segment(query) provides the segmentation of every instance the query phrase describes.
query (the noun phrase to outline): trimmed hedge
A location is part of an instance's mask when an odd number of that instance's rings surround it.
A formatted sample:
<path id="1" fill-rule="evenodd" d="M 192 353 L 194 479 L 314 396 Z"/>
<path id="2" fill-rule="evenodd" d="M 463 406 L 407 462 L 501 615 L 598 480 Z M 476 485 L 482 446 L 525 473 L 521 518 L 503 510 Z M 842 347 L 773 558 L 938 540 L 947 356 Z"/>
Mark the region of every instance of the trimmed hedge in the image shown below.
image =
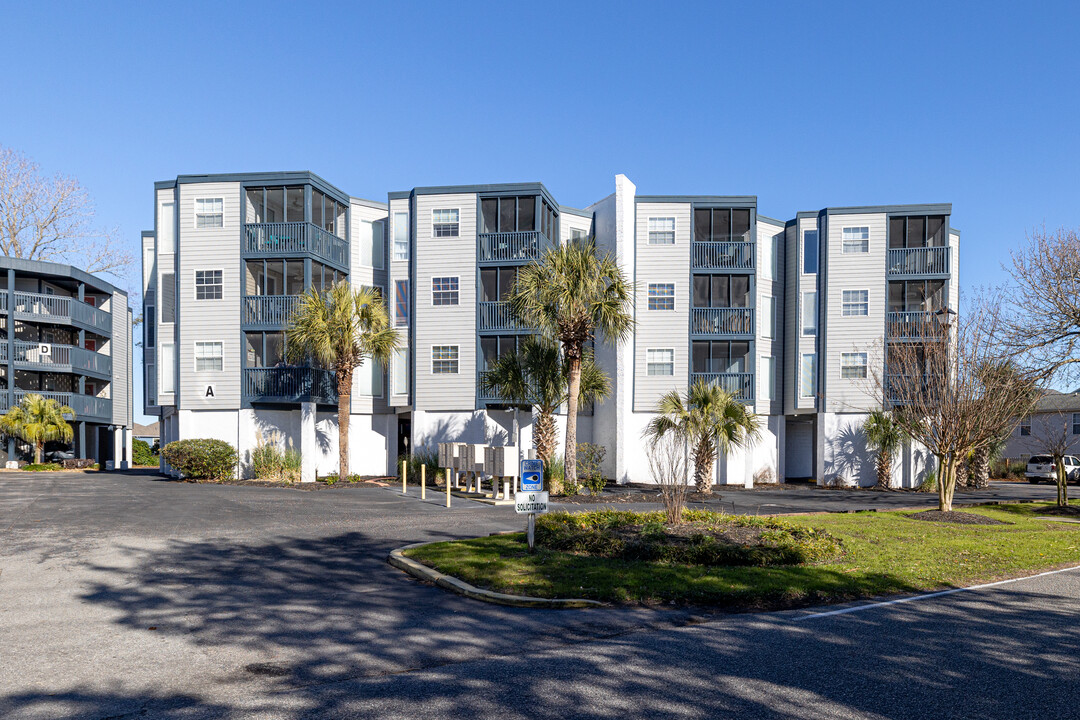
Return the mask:
<path id="1" fill-rule="evenodd" d="M 162 449 L 161 454 L 167 463 L 180 472 L 184 478 L 196 480 L 225 480 L 233 477 L 238 460 L 237 450 L 228 443 L 217 439 L 191 439 L 171 442 Z"/>
<path id="2" fill-rule="evenodd" d="M 134 439 L 133 443 L 132 458 L 135 465 L 144 466 L 157 466 L 159 463 L 159 456 L 153 453 L 150 446 L 146 441 L 139 439 Z"/>
<path id="3" fill-rule="evenodd" d="M 842 554 L 841 541 L 823 530 L 798 526 L 780 519 L 741 515 L 727 515 L 710 511 L 688 510 L 684 512 L 685 524 L 676 528 L 668 526 L 663 512 L 637 512 L 603 510 L 583 513 L 555 513 L 539 516 L 536 521 L 536 543 L 543 548 L 598 557 L 712 566 L 760 566 L 799 565 L 834 560 Z"/>

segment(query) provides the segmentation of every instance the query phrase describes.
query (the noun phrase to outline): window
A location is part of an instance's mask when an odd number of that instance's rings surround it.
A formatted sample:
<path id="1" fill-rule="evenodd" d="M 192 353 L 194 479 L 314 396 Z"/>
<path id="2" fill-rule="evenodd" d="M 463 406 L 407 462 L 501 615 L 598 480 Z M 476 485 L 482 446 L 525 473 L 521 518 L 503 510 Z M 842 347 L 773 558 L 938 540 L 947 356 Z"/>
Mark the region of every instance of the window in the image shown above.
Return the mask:
<path id="1" fill-rule="evenodd" d="M 161 294 L 161 321 L 164 323 L 174 323 L 176 306 L 175 300 L 176 292 L 175 273 L 162 273 L 160 286 Z"/>
<path id="2" fill-rule="evenodd" d="M 744 373 L 750 365 L 750 343 L 743 341 L 692 341 L 692 373 Z"/>
<path id="3" fill-rule="evenodd" d="M 174 203 L 163 203 L 160 207 L 157 238 L 158 242 L 158 252 L 161 254 L 169 254 L 175 252 L 175 244 L 174 240 L 175 228 Z"/>
<path id="4" fill-rule="evenodd" d="M 432 209 L 432 237 L 438 238 L 447 237 L 459 237 L 459 209 Z"/>
<path id="5" fill-rule="evenodd" d="M 569 231 L 569 238 L 571 242 L 578 241 L 586 239 L 588 235 L 587 231 L 575 228 L 571 228 Z"/>
<path id="6" fill-rule="evenodd" d="M 844 290 L 842 293 L 842 316 L 868 316 L 868 290 Z"/>
<path id="7" fill-rule="evenodd" d="M 1021 420 L 1019 426 L 1019 432 L 1020 436 L 1031 436 L 1031 422 L 1030 417 Z"/>
<path id="8" fill-rule="evenodd" d="M 1080 413 L 1072 413 L 1072 434 L 1076 435 L 1080 434 Z"/>
<path id="9" fill-rule="evenodd" d="M 223 370 L 223 350 L 221 342 L 195 342 L 195 371 L 219 371 Z"/>
<path id="10" fill-rule="evenodd" d="M 803 292 L 802 321 L 802 334 L 806 336 L 812 336 L 817 334 L 817 322 L 818 314 L 817 310 L 816 291 Z"/>
<path id="11" fill-rule="evenodd" d="M 222 270 L 195 270 L 195 300 L 218 300 L 222 299 L 223 286 Z"/>
<path id="12" fill-rule="evenodd" d="M 648 286 L 648 310 L 675 310 L 675 285 L 672 283 L 650 283 Z"/>
<path id="13" fill-rule="evenodd" d="M 675 242 L 675 217 L 650 217 L 648 220 L 648 245 L 673 245 Z"/>
<path id="14" fill-rule="evenodd" d="M 156 381 L 156 367 L 154 363 L 147 363 L 145 366 L 145 371 L 146 385 L 145 383 L 146 392 L 145 405 L 153 406 L 157 404 Z"/>
<path id="15" fill-rule="evenodd" d="M 816 274 L 818 271 L 818 230 L 805 230 L 803 236 L 803 274 Z"/>
<path id="16" fill-rule="evenodd" d="M 395 314 L 396 326 L 408 326 L 409 320 L 409 280 L 397 280 L 395 283 L 395 304 L 396 312 Z"/>
<path id="17" fill-rule="evenodd" d="M 384 268 L 384 222 L 361 220 L 360 227 L 360 263 L 364 266 L 380 269 Z"/>
<path id="18" fill-rule="evenodd" d="M 802 354 L 801 363 L 800 392 L 800 398 L 814 398 L 816 394 L 816 353 Z"/>
<path id="19" fill-rule="evenodd" d="M 446 345 L 444 346 L 437 345 L 432 347 L 432 374 L 458 374 L 459 346 Z"/>
<path id="20" fill-rule="evenodd" d="M 144 311 L 144 342 L 146 347 L 154 347 L 156 343 L 156 324 L 155 307 L 149 304 Z"/>
<path id="21" fill-rule="evenodd" d="M 393 222 L 394 240 L 394 252 L 393 259 L 396 261 L 407 261 L 409 258 L 409 218 L 408 213 L 395 213 Z"/>
<path id="22" fill-rule="evenodd" d="M 842 237 L 843 241 L 842 252 L 845 254 L 860 253 L 868 253 L 869 249 L 869 227 L 845 227 L 842 231 Z"/>
<path id="23" fill-rule="evenodd" d="M 764 392 L 761 399 L 765 401 L 771 401 L 775 399 L 775 357 L 769 356 L 761 359 L 763 367 L 762 374 L 762 378 L 764 382 Z"/>
<path id="24" fill-rule="evenodd" d="M 775 338 L 776 328 L 776 313 L 775 309 L 776 305 L 774 296 L 764 296 L 762 299 L 762 308 L 763 318 L 762 333 L 764 338 L 771 339 Z"/>
<path id="25" fill-rule="evenodd" d="M 481 233 L 487 233 L 541 230 L 548 237 L 552 237 L 555 224 L 555 214 L 545 201 L 541 202 L 540 228 L 536 227 L 537 196 L 522 196 L 516 197 L 481 198 Z"/>
<path id="26" fill-rule="evenodd" d="M 858 352 L 854 353 L 841 353 L 841 377 L 847 379 L 865 379 L 867 376 L 867 353 Z"/>
<path id="27" fill-rule="evenodd" d="M 646 354 L 646 366 L 648 376 L 674 376 L 674 349 L 647 349 Z"/>
<path id="28" fill-rule="evenodd" d="M 404 395 L 408 394 L 408 350 L 405 348 L 395 350 L 392 360 L 392 368 L 393 372 L 392 385 L 392 391 L 394 395 Z"/>
<path id="29" fill-rule="evenodd" d="M 175 361 L 174 344 L 170 343 L 161 345 L 161 393 L 175 393 Z"/>
<path id="30" fill-rule="evenodd" d="M 750 276 L 744 275 L 693 275 L 693 307 L 705 308 L 709 307 L 718 308 L 738 307 L 742 308 L 749 307 L 750 293 Z"/>
<path id="31" fill-rule="evenodd" d="M 459 277 L 436 277 L 432 279 L 432 304 L 437 306 L 444 305 L 459 305 Z"/>
<path id="32" fill-rule="evenodd" d="M 195 228 L 218 228 L 223 227 L 223 200 L 220 198 L 197 198 L 195 201 Z"/>
<path id="33" fill-rule="evenodd" d="M 363 365 L 356 371 L 355 380 L 356 394 L 371 397 L 383 397 L 383 367 L 376 361 L 369 357 L 365 357 Z"/>

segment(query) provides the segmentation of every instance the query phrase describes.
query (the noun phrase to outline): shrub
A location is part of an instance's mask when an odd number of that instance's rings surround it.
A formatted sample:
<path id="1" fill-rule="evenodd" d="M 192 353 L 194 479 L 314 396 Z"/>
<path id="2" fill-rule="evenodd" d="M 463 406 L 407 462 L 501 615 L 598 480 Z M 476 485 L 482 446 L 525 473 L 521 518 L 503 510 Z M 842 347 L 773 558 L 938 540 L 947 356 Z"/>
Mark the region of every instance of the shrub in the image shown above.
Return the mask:
<path id="1" fill-rule="evenodd" d="M 63 469 L 61 465 L 56 463 L 28 463 L 20 468 L 21 470 L 34 472 L 45 471 L 57 471 Z"/>
<path id="2" fill-rule="evenodd" d="M 257 443 L 256 448 L 248 452 L 253 472 L 256 478 L 263 480 L 281 481 L 289 483 L 300 481 L 302 466 L 302 457 L 299 451 L 291 447 L 283 449 L 280 434 L 274 433 L 265 439 L 260 432 L 256 437 Z"/>
<path id="3" fill-rule="evenodd" d="M 170 442 L 162 450 L 162 457 L 185 478 L 196 480 L 208 479 L 215 480 L 223 480 L 232 478 L 238 458 L 235 448 L 225 441 L 214 439 L 190 439 Z"/>
<path id="4" fill-rule="evenodd" d="M 544 468 L 545 480 L 545 487 L 551 495 L 557 495 L 570 496 L 577 495 L 580 490 L 579 484 L 569 485 L 565 482 L 565 471 L 564 458 L 560 456 L 554 456 L 549 462 L 545 462 Z"/>
<path id="5" fill-rule="evenodd" d="M 97 466 L 96 462 L 91 459 L 81 459 L 78 458 L 74 459 L 64 459 L 61 464 L 64 469 L 81 469 L 96 468 Z"/>
<path id="6" fill-rule="evenodd" d="M 133 439 L 132 459 L 134 464 L 141 466 L 155 466 L 159 465 L 159 456 L 152 451 L 151 447 L 147 442 L 140 439 Z"/>
<path id="7" fill-rule="evenodd" d="M 407 478 L 409 482 L 420 483 L 420 465 L 426 466 L 426 478 L 428 482 L 435 483 L 441 474 L 439 466 L 437 449 L 429 448 L 423 448 L 411 454 L 399 456 L 396 467 L 398 480 L 400 481 L 400 473 L 402 460 L 406 463 Z"/>
<path id="8" fill-rule="evenodd" d="M 606 454 L 606 450 L 603 446 L 591 443 L 578 443 L 577 450 L 578 474 L 582 481 L 582 485 L 589 489 L 591 495 L 597 495 L 604 490 L 606 482 L 602 475 L 602 464 Z"/>
<path id="9" fill-rule="evenodd" d="M 917 488 L 918 492 L 937 492 L 937 480 L 935 471 L 929 471 L 925 476 L 923 481 Z"/>
<path id="10" fill-rule="evenodd" d="M 693 525 L 690 531 L 676 534 L 669 531 L 664 512 L 633 512 L 604 510 L 585 513 L 554 513 L 537 517 L 536 543 L 549 549 L 615 559 L 655 561 L 697 565 L 752 566 L 794 565 L 829 561 L 839 556 L 842 551 L 840 540 L 820 529 L 801 527 L 780 519 L 726 514 L 709 511 L 685 511 L 684 520 Z M 750 528 L 758 530 L 747 540 L 731 541 L 716 535 L 737 528 Z"/>

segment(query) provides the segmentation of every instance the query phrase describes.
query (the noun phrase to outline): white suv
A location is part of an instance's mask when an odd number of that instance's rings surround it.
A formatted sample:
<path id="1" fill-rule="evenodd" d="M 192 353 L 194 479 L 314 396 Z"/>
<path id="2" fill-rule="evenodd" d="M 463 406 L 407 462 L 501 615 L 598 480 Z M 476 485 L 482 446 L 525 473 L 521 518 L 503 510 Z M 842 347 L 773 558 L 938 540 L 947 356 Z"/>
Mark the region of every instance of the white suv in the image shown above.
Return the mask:
<path id="1" fill-rule="evenodd" d="M 1035 455 L 1030 458 L 1027 464 L 1025 476 L 1030 483 L 1034 484 L 1044 481 L 1057 483 L 1056 469 L 1052 457 L 1048 455 Z M 1080 460 L 1075 456 L 1067 456 L 1063 457 L 1066 475 L 1066 481 L 1075 483 L 1080 477 Z"/>

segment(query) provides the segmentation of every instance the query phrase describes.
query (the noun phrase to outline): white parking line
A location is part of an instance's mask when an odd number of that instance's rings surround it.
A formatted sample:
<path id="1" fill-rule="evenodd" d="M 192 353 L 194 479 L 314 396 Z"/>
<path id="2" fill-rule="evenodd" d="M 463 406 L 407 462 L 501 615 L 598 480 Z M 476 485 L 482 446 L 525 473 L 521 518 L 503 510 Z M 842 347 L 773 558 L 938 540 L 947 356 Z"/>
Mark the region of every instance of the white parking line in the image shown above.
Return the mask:
<path id="1" fill-rule="evenodd" d="M 796 622 L 812 619 L 845 614 L 892 605 L 924 600 L 962 592 L 989 588 L 1021 581 L 1080 569 L 1080 565 L 1023 577 L 1015 578 L 979 585 L 961 588 L 957 588 L 873 603 L 796 617 Z"/>

